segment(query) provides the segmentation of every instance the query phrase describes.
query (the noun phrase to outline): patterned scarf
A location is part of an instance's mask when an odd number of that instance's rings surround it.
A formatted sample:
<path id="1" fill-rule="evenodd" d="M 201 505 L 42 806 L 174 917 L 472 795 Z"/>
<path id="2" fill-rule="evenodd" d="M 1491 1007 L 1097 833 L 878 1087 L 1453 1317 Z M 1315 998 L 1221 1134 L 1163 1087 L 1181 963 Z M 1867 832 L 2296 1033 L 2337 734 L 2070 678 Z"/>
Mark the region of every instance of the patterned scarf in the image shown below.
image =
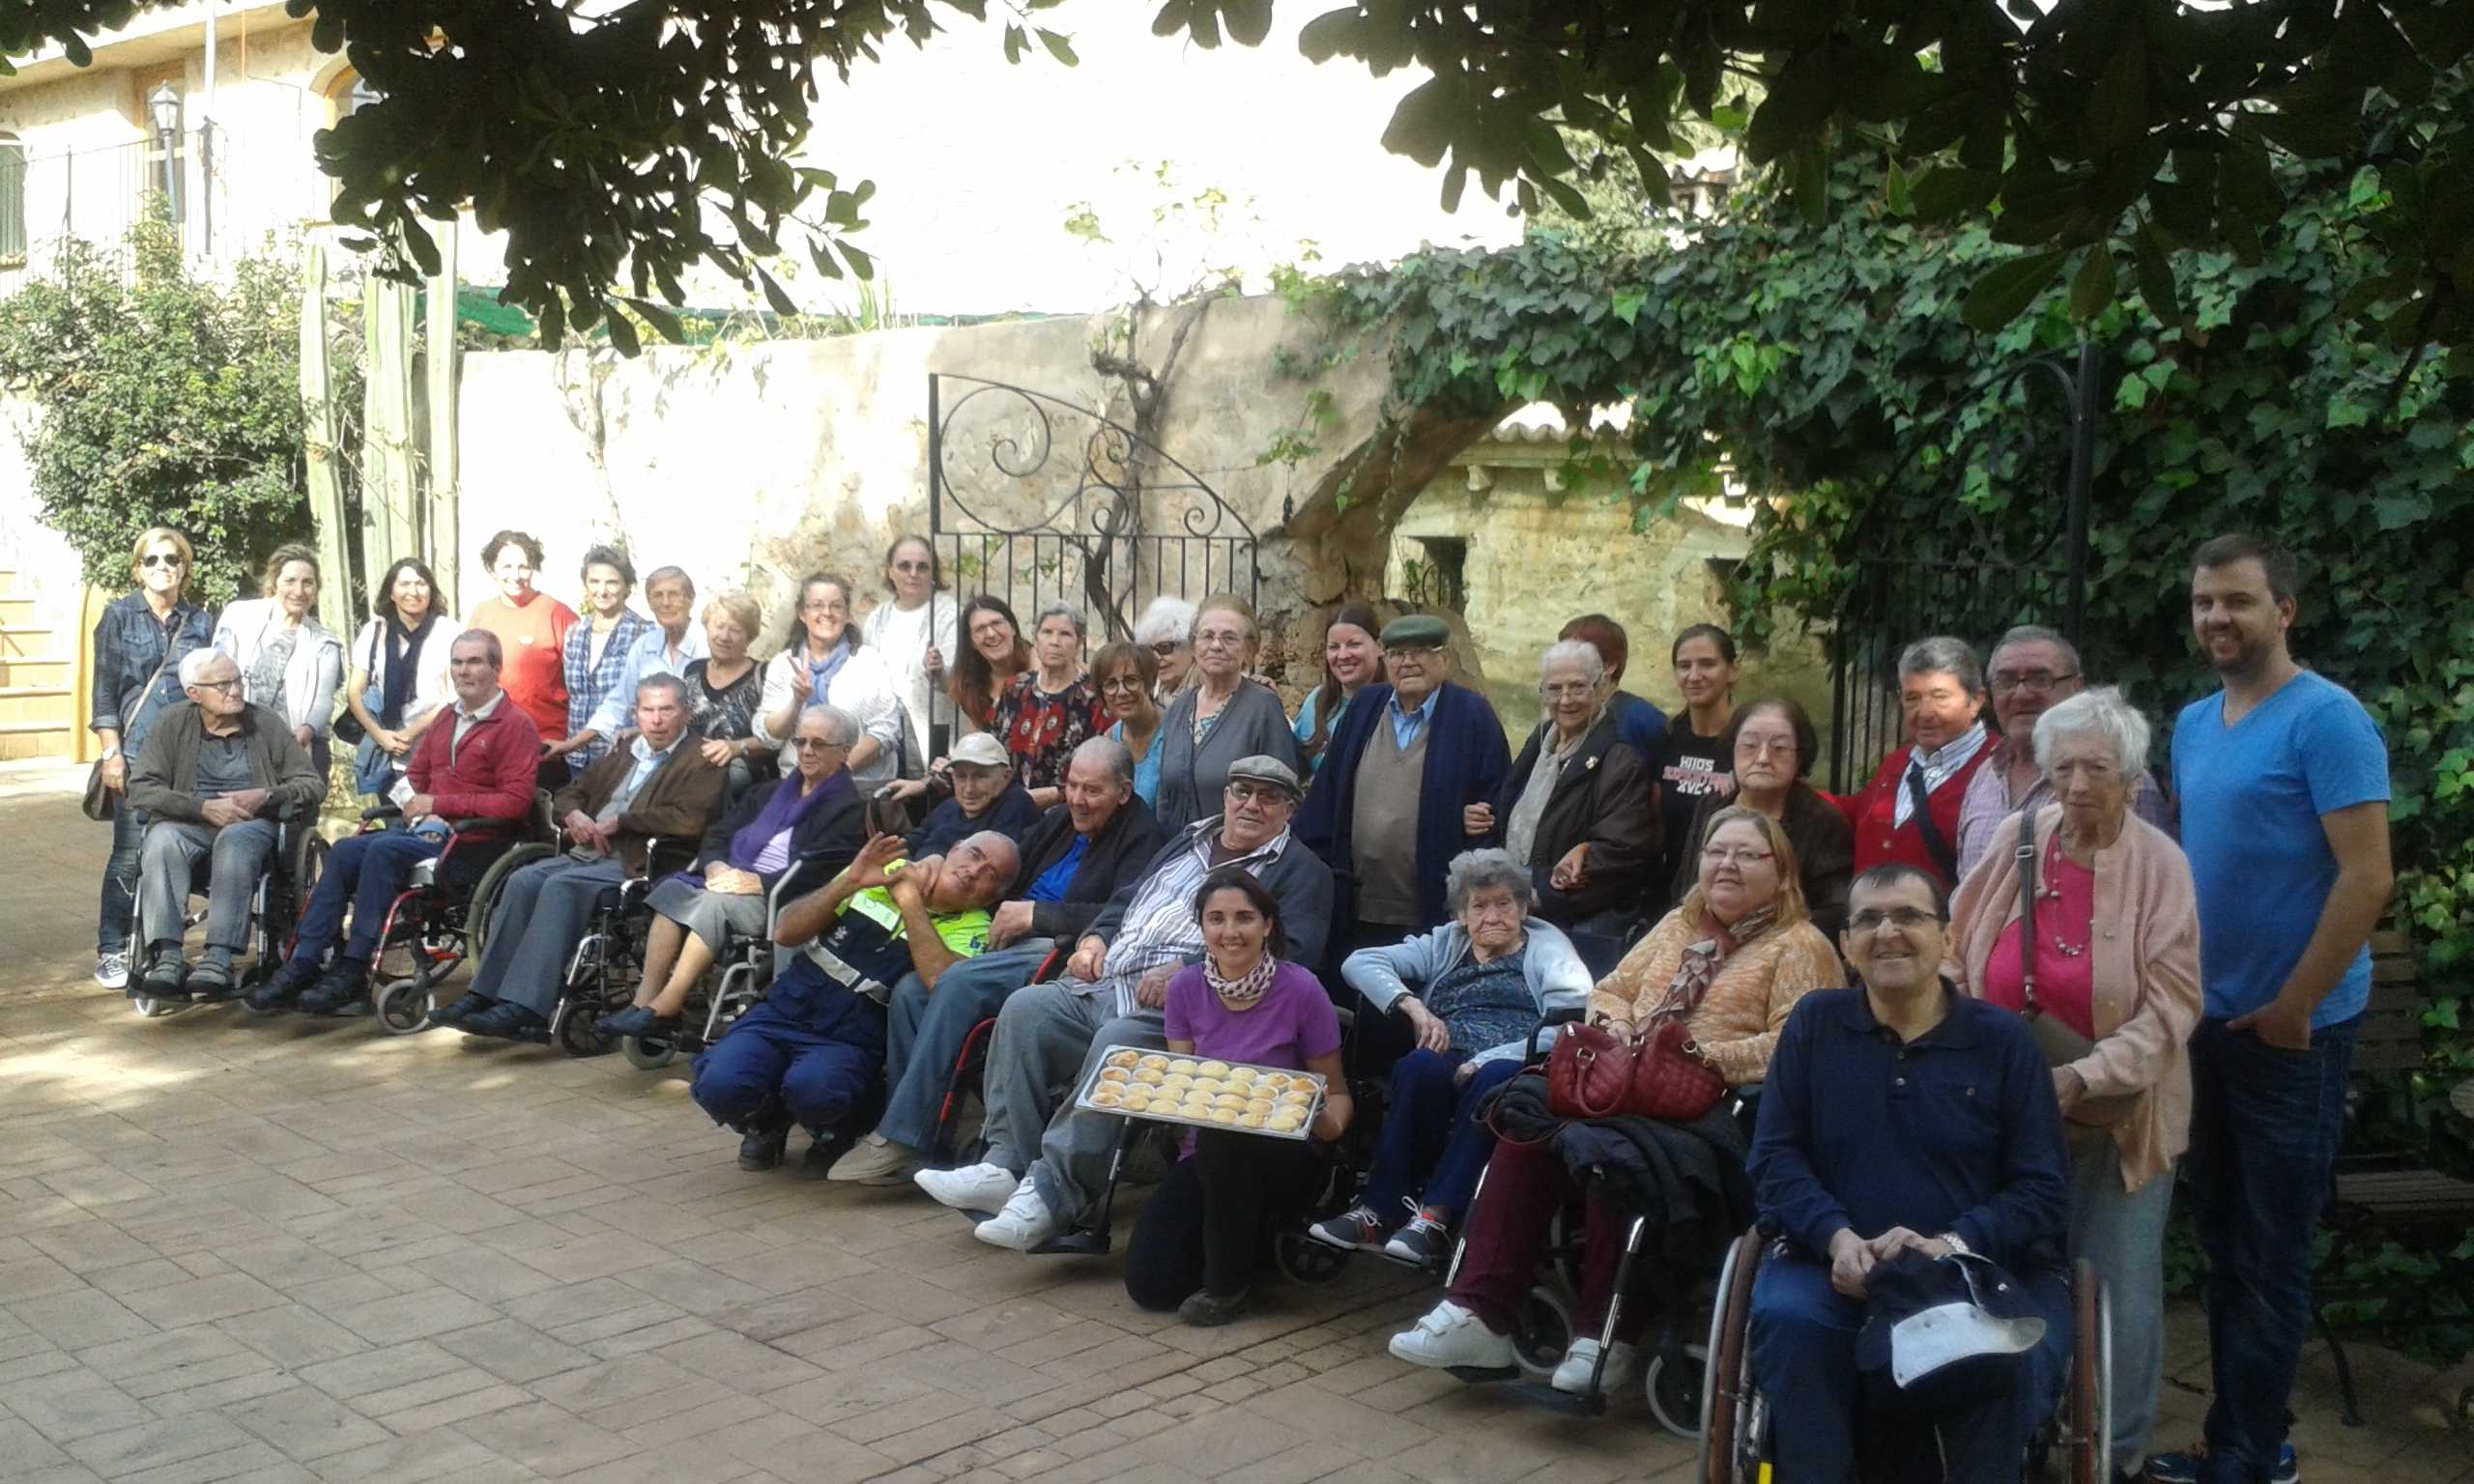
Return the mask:
<path id="1" fill-rule="evenodd" d="M 1744 943 L 1758 937 L 1773 924 L 1777 915 L 1774 903 L 1761 908 L 1741 919 L 1732 929 L 1711 918 L 1704 917 L 1711 935 L 1687 947 L 1669 989 L 1649 1021 L 1654 1026 L 1676 1020 L 1686 1020 L 1696 1012 L 1724 962 Z"/>
<path id="2" fill-rule="evenodd" d="M 1225 1002 L 1232 1005 L 1250 1005 L 1260 999 L 1272 984 L 1278 964 L 1276 958 L 1266 951 L 1260 957 L 1254 968 L 1234 980 L 1223 978 L 1212 956 L 1206 954 L 1202 963 L 1208 986 Z"/>

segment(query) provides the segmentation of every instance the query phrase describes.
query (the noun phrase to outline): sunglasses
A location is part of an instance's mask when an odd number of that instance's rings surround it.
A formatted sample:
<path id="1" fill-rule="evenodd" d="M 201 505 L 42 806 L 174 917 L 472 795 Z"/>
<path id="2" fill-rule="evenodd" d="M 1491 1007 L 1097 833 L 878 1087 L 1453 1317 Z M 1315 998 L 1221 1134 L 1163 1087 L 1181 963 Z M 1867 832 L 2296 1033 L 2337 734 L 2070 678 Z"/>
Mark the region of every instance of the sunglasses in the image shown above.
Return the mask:
<path id="1" fill-rule="evenodd" d="M 1179 646 L 1175 641 L 1163 641 L 1154 642 L 1150 647 L 1155 655 L 1164 658 L 1173 655 Z"/>
<path id="2" fill-rule="evenodd" d="M 793 739 L 793 746 L 800 752 L 819 751 L 847 750 L 849 745 L 822 739 L 808 737 L 797 737 Z"/>
<path id="3" fill-rule="evenodd" d="M 910 574 L 928 573 L 931 569 L 930 563 L 919 561 L 894 563 L 894 569 L 898 572 Z"/>
<path id="4" fill-rule="evenodd" d="M 166 567 L 178 568 L 184 565 L 184 559 L 176 554 L 150 554 L 141 558 L 141 566 L 147 568 Z"/>

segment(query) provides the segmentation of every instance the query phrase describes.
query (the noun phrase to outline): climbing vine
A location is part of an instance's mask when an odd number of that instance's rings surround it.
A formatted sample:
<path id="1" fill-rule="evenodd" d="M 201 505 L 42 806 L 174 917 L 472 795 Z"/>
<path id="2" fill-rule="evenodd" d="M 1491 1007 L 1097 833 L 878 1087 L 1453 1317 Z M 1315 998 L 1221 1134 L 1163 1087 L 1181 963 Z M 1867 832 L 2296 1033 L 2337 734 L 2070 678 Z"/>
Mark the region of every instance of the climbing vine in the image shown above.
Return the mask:
<path id="1" fill-rule="evenodd" d="M 2349 165 L 2294 166 L 2281 183 L 2290 205 L 2253 257 L 2187 252 L 2174 264 L 2178 303 L 2157 313 L 2134 262 L 2033 290 L 2023 312 L 1989 335 L 1969 328 L 1960 310 L 2012 253 L 1984 231 L 1923 222 L 1901 188 L 1879 192 L 1879 162 L 1846 162 L 1827 184 L 1829 210 L 1818 224 L 1809 202 L 1756 179 L 1717 220 L 1653 216 L 1662 245 L 1626 256 L 1544 233 L 1504 252 L 1428 251 L 1388 270 L 1354 271 L 1320 282 L 1314 300 L 1341 340 L 1383 327 L 1398 407 L 1490 415 L 1518 401 L 1554 402 L 1576 428 L 1597 405 L 1629 405 L 1627 472 L 1643 523 L 1713 481 L 1722 457 L 1762 500 L 1732 597 L 1742 639 L 1757 644 L 1789 623 L 1831 619 L 1864 554 L 1964 563 L 1969 531 L 2052 528 L 2062 519 L 2053 475 L 2023 479 L 2010 432 L 2040 416 L 2000 370 L 2092 337 L 2105 349 L 2112 387 L 2097 452 L 2087 628 L 2092 667 L 2163 723 L 2214 685 L 2187 632 L 2187 556 L 2204 535 L 2237 528 L 2269 533 L 2298 552 L 2305 573 L 2295 653 L 2362 696 L 2391 743 L 2399 913 L 2414 938 L 2431 1070 L 2415 1098 L 2373 1104 L 2356 1131 L 2474 1173 L 2474 1132 L 2437 1095 L 2474 1070 L 2474 357 L 2420 345 L 2395 316 L 2368 329 L 2359 310 L 2405 290 L 2390 270 L 2391 212 L 2415 176 L 2384 169 L 2376 153 Z M 2442 1281 L 2386 1301 L 2383 1320 L 2424 1351 L 2466 1350 L 2474 1242 L 2450 1250 L 2381 1255 Z M 2374 136 L 2414 130 L 2424 114 L 2402 106 L 2371 121 Z M 2474 89 L 2460 75 L 2422 107 L 2461 111 Z"/>

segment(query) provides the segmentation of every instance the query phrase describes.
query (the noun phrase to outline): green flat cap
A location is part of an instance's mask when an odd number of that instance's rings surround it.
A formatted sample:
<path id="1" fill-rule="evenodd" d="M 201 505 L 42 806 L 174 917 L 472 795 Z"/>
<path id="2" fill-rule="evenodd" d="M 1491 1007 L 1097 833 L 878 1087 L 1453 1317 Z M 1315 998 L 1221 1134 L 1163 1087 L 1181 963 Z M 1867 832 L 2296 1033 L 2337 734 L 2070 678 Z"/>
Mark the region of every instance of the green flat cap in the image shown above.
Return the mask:
<path id="1" fill-rule="evenodd" d="M 1451 630 L 1444 620 L 1428 614 L 1406 614 L 1392 621 L 1384 626 L 1379 637 L 1379 643 L 1386 649 L 1403 647 L 1447 648 L 1451 642 Z"/>

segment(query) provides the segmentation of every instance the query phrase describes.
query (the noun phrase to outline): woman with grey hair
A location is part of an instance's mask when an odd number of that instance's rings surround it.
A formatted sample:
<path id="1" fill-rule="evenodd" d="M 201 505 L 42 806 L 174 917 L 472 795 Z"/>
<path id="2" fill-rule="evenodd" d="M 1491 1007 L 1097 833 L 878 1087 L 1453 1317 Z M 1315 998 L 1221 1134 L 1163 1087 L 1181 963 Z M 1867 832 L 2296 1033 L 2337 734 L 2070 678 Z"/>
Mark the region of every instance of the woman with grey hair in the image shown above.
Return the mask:
<path id="1" fill-rule="evenodd" d="M 1974 775 L 1990 756 L 1992 738 L 1981 719 L 1986 699 L 1980 663 L 1973 649 L 1963 640 L 1942 636 L 1917 641 L 1903 652 L 1898 666 L 1902 718 L 1909 742 L 1886 756 L 1874 777 L 1847 808 L 1855 836 L 1854 872 L 1858 875 L 1877 865 L 1895 860 L 1924 870 L 1946 887 L 1956 886 L 1960 809 Z"/>
<path id="2" fill-rule="evenodd" d="M 769 893 L 793 864 L 817 857 L 834 870 L 848 864 L 865 839 L 865 803 L 845 763 L 863 731 L 852 714 L 829 704 L 813 702 L 802 709 L 790 740 L 795 770 L 752 787 L 705 834 L 695 865 L 657 883 L 647 901 L 655 914 L 644 954 L 644 972 L 631 1008 L 601 1020 L 596 1030 L 605 1040 L 630 1036 L 675 1037 L 688 994 L 725 948 L 730 933 L 755 937 L 767 932 Z"/>
<path id="3" fill-rule="evenodd" d="M 1195 605 L 1175 595 L 1161 593 L 1146 606 L 1134 630 L 1134 642 L 1153 652 L 1158 671 L 1155 692 L 1155 702 L 1165 710 L 1192 680 L 1194 664 L 1193 630 L 1198 614 Z"/>
<path id="4" fill-rule="evenodd" d="M 990 728 L 1013 758 L 1016 779 L 1041 810 L 1057 803 L 1071 756 L 1083 741 L 1107 728 L 1110 720 L 1087 677 L 1082 661 L 1086 629 L 1082 614 L 1068 604 L 1056 603 L 1040 612 L 1033 628 L 1033 667 L 1013 678 L 999 698 Z"/>
<path id="5" fill-rule="evenodd" d="M 1495 1143 L 1477 1111 L 1493 1090 L 1522 1069 L 1527 1041 L 1550 1011 L 1580 1009 L 1592 986 L 1589 971 L 1568 938 L 1552 925 L 1530 917 L 1535 901 L 1529 868 L 1502 849 L 1481 848 L 1457 855 L 1447 869 L 1446 893 L 1452 922 L 1392 947 L 1360 949 L 1343 960 L 1342 975 L 1378 1012 L 1401 1013 L 1413 1029 L 1418 1047 L 1395 1064 L 1372 1175 L 1357 1207 L 1309 1230 L 1313 1239 L 1343 1249 L 1364 1249 L 1424 1266 L 1448 1251 L 1451 1227 L 1467 1206 Z"/>
<path id="6" fill-rule="evenodd" d="M 1605 964 L 1613 963 L 1643 906 L 1658 852 L 1660 822 L 1653 793 L 1650 762 L 1620 738 L 1601 654 L 1591 642 L 1575 640 L 1549 645 L 1540 658 L 1541 721 L 1511 767 L 1496 803 L 1469 807 L 1466 826 L 1501 845 L 1530 871 L 1538 915 L 1574 932 L 1585 953 L 1602 945 Z"/>
<path id="7" fill-rule="evenodd" d="M 2201 1016 L 2199 919 L 2192 872 L 2176 842 L 2131 809 L 2131 795 L 2147 758 L 2150 726 L 2114 688 L 2075 695 L 2042 713 L 2032 732 L 2033 754 L 2056 802 L 1998 825 L 1992 846 L 1953 899 L 1951 945 L 1963 990 L 2025 1014 L 2045 1051 L 2069 1136 L 2073 1172 L 2068 1255 L 2090 1260 L 2124 1324 L 2114 1327 L 2112 1411 L 2115 1470 L 2137 1474 L 2155 1424 L 2162 1367 L 2163 1241 L 2172 1200 L 2172 1163 L 2188 1146 L 2192 1093 L 2186 1044 Z"/>

